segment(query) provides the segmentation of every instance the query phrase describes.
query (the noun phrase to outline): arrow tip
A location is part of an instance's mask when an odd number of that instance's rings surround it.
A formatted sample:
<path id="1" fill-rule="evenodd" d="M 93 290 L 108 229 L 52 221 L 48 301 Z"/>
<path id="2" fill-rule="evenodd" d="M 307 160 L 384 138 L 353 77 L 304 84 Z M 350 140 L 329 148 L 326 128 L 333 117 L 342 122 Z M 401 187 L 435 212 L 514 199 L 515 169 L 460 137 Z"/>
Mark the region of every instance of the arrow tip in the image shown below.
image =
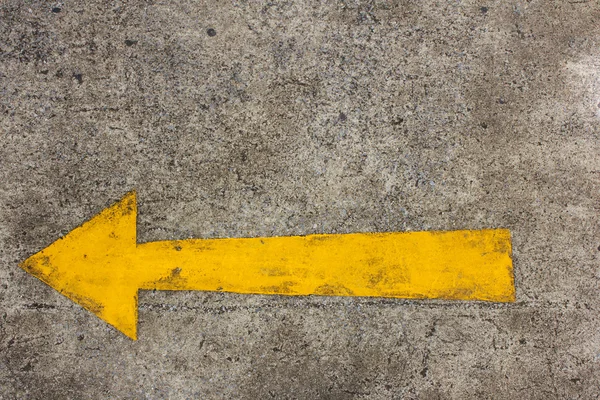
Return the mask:
<path id="1" fill-rule="evenodd" d="M 137 293 L 138 287 L 135 276 L 136 222 L 137 211 L 135 190 L 127 194 L 118 202 L 56 241 L 46 248 L 23 261 L 19 266 L 70 299 L 93 313 L 132 339 L 137 340 Z"/>

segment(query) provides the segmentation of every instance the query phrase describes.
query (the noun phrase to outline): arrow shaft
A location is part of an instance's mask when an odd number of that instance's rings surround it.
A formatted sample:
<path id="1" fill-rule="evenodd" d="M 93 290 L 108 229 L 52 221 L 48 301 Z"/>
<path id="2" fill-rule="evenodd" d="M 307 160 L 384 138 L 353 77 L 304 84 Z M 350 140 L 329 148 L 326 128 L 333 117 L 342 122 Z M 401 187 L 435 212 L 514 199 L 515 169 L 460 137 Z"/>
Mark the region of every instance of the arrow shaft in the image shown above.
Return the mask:
<path id="1" fill-rule="evenodd" d="M 222 291 L 244 293 L 295 295 L 373 296 L 383 297 L 473 299 L 496 301 L 512 301 L 514 294 L 511 257 L 510 234 L 506 229 L 474 231 L 340 234 L 261 238 L 225 239 L 213 239 L 152 242 L 136 245 L 137 278 L 141 289 Z"/>

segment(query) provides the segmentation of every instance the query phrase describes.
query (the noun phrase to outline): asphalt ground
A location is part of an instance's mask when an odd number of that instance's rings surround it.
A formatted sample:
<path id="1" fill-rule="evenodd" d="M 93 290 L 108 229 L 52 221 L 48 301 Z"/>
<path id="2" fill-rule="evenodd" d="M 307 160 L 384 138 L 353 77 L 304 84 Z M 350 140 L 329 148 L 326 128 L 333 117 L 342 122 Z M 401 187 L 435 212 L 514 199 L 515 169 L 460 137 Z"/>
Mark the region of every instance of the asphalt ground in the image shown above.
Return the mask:
<path id="1" fill-rule="evenodd" d="M 2 0 L 0 10 L 0 399 L 269 399 L 595 399 L 600 395 L 600 197 L 600 4 L 596 1 L 305 1 L 52 1 Z M 139 296 L 138 341 L 134 341 L 19 268 L 18 264 L 135 189 L 138 197 L 138 241 L 340 233 L 505 228 L 512 234 L 516 303 L 308 296 L 295 297 L 203 292 L 142 291 Z"/>

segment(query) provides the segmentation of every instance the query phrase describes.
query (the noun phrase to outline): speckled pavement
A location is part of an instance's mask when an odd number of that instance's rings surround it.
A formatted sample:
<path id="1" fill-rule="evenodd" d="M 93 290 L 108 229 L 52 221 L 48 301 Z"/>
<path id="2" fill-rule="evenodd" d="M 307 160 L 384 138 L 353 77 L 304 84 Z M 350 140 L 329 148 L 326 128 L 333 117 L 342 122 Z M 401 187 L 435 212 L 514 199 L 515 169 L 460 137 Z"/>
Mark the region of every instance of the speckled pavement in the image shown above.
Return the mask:
<path id="1" fill-rule="evenodd" d="M 71 1 L 3 0 L 0 4 L 0 399 L 596 399 L 600 393 L 600 5 L 597 1 L 270 1 Z M 139 341 L 133 341 L 19 268 L 18 264 L 134 189 L 138 192 L 138 241 L 368 232 L 508 228 L 512 235 L 517 301 L 509 304 L 326 297 L 288 297 L 201 292 L 140 292 Z"/>

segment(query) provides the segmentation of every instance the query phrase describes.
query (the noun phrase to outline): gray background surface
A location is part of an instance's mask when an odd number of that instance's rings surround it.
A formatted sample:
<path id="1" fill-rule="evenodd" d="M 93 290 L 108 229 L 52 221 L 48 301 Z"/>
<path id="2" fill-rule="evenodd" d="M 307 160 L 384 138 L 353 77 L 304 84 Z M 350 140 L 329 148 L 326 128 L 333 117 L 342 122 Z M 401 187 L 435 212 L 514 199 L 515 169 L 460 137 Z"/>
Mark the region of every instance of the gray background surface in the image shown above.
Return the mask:
<path id="1" fill-rule="evenodd" d="M 596 1 L 213 1 L 68 1 L 2 0 L 0 7 L 0 399 L 200 398 L 395 399 L 594 399 L 600 395 L 600 3 Z M 458 302 L 311 297 L 297 298 L 190 292 L 141 292 L 139 338 L 136 343 L 18 268 L 18 264 L 134 189 L 138 191 L 139 241 L 200 238 L 384 231 L 510 228 L 513 240 L 517 303 L 504 305 Z"/>

